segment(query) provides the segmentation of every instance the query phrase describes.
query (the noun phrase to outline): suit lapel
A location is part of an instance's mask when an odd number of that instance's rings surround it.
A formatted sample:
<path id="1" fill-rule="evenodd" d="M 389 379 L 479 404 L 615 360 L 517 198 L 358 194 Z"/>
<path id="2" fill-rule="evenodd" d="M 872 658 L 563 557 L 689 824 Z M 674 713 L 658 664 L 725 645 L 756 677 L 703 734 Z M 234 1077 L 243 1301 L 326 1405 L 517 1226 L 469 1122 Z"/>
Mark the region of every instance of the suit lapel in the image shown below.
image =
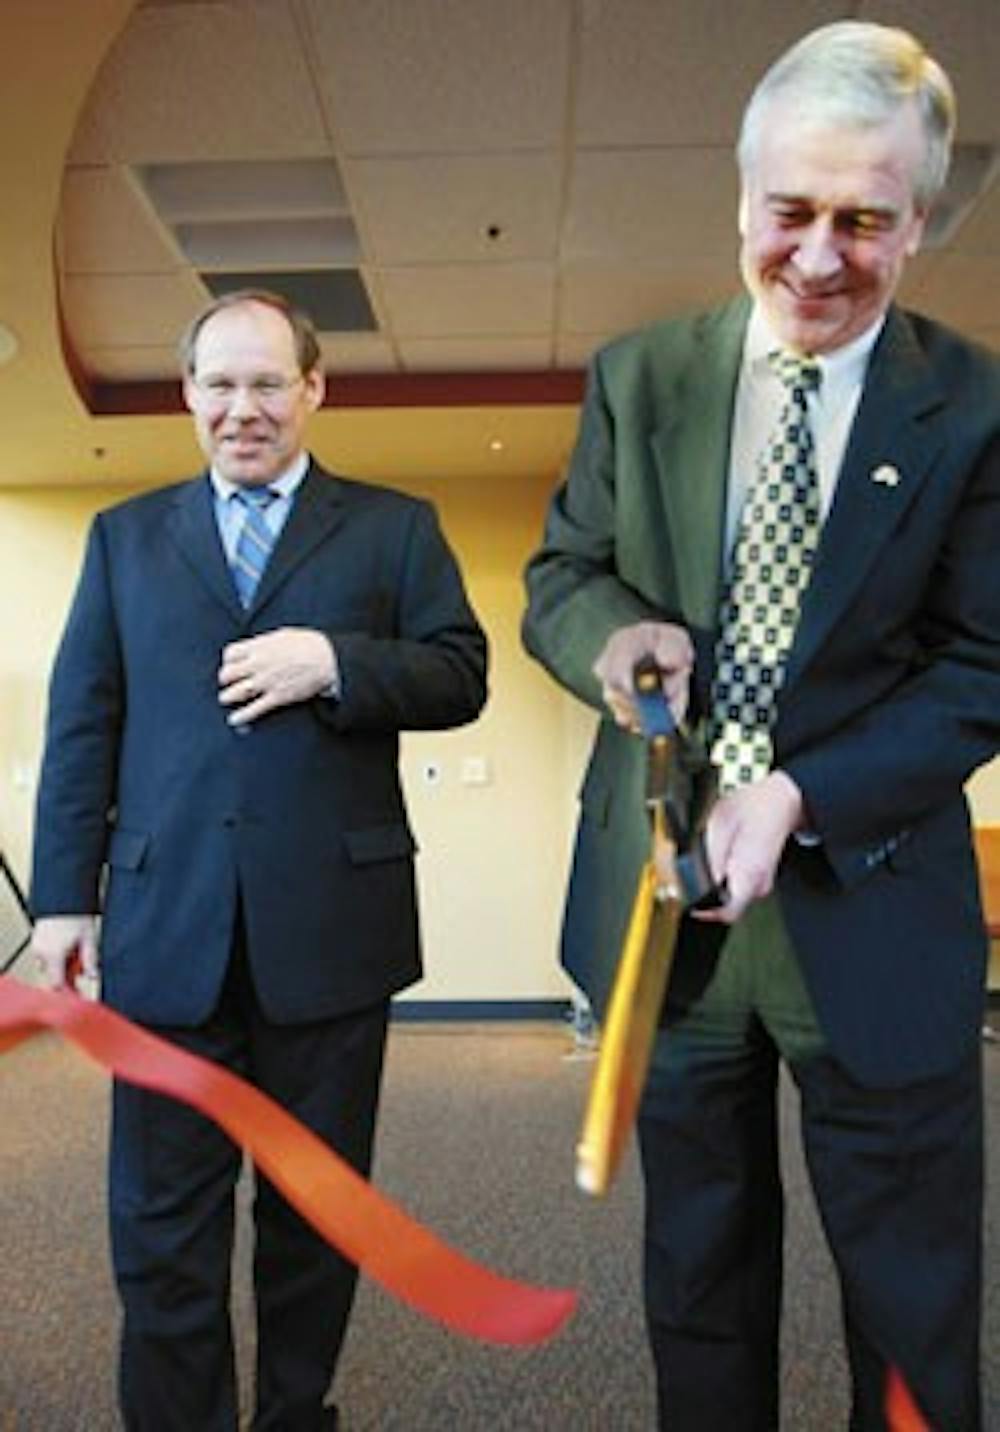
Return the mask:
<path id="1" fill-rule="evenodd" d="M 786 685 L 794 682 L 848 607 L 931 470 L 943 440 L 943 432 L 927 416 L 942 406 L 943 396 L 904 315 L 892 309 L 875 350 L 822 536 L 786 673 Z"/>
<path id="2" fill-rule="evenodd" d="M 249 610 L 245 612 L 240 604 L 218 532 L 211 483 L 206 475 L 180 487 L 168 519 L 169 534 L 195 576 L 241 625 L 263 607 L 296 569 L 339 524 L 344 514 L 343 489 L 337 481 L 313 463 L 297 494 L 291 512 L 280 535 Z"/>
<path id="3" fill-rule="evenodd" d="M 739 300 L 705 319 L 695 338 L 690 359 L 679 372 L 666 368 L 662 401 L 667 420 L 650 438 L 672 545 L 672 561 L 682 610 L 686 621 L 710 633 L 716 629 L 720 597 L 730 441 L 735 390 L 749 310 L 749 303 Z"/>
<path id="4" fill-rule="evenodd" d="M 207 475 L 180 486 L 168 518 L 169 534 L 195 576 L 222 605 L 237 619 L 242 621 L 244 617 L 218 532 L 211 482 Z"/>
<path id="5" fill-rule="evenodd" d="M 308 472 L 297 493 L 289 516 L 275 546 L 248 613 L 251 617 L 264 607 L 295 571 L 340 524 L 345 512 L 343 487 L 335 478 L 312 463 Z"/>

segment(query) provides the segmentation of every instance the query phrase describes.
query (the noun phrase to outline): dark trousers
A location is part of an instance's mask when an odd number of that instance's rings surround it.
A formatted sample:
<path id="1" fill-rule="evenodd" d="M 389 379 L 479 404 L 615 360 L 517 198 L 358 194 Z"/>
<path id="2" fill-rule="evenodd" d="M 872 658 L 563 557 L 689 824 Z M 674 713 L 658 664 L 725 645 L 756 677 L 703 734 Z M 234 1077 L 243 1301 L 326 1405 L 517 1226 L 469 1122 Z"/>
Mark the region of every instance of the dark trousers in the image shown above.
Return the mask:
<path id="1" fill-rule="evenodd" d="M 238 1419 L 229 1300 L 234 1223 L 234 1188 L 242 1165 L 241 1153 L 216 1126 L 186 1106 L 122 1082 L 115 1085 L 110 1158 L 110 1218 L 113 1261 L 123 1312 L 120 1376 L 121 1407 L 127 1432 L 235 1432 Z M 231 1069 L 274 1097 L 364 1174 L 369 1171 L 387 1022 L 387 1005 L 308 1025 L 274 1026 L 263 1017 L 254 994 L 242 940 L 238 938 L 223 994 L 211 1020 L 197 1029 L 156 1029 L 182 1047 Z M 310 1432 L 333 1424 L 324 1404 L 345 1332 L 356 1283 L 356 1270 L 317 1236 L 262 1175 L 255 1173 L 253 1280 L 257 1315 L 256 1432 Z"/>
<path id="2" fill-rule="evenodd" d="M 777 1083 L 780 1058 L 785 1057 L 799 1089 L 803 1145 L 816 1200 L 839 1276 L 852 1388 L 851 1432 L 887 1432 L 884 1410 L 888 1366 L 898 1367 L 934 1432 L 977 1432 L 981 1425 L 979 1390 L 982 1190 L 981 1065 L 978 1053 L 954 1074 L 913 1087 L 889 1091 L 860 1088 L 826 1051 L 793 957 L 779 939 L 758 943 L 771 915 L 764 913 L 727 946 L 704 999 L 660 1035 L 638 1125 L 647 1203 L 644 1297 L 656 1371 L 660 1428 L 668 1432 L 771 1432 L 779 1426 L 778 1340 L 782 1285 L 783 1198 L 778 1168 Z"/>

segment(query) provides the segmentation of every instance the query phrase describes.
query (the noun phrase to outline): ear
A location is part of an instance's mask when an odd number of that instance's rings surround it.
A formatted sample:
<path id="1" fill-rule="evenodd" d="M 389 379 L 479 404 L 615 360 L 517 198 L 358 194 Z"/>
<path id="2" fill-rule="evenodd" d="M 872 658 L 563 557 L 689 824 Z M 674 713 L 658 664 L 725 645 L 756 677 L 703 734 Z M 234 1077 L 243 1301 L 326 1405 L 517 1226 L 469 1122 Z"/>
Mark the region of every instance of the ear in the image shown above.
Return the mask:
<path id="1" fill-rule="evenodd" d="M 194 412 L 195 408 L 195 400 L 193 379 L 190 374 L 185 374 L 182 380 L 182 394 L 185 405 L 189 411 Z"/>
<path id="2" fill-rule="evenodd" d="M 929 214 L 927 209 L 917 209 L 911 223 L 905 246 L 905 252 L 908 258 L 916 255 L 920 248 Z"/>
<path id="3" fill-rule="evenodd" d="M 325 374 L 322 369 L 317 367 L 305 375 L 305 384 L 304 388 L 307 406 L 311 412 L 317 411 L 322 405 L 325 396 L 326 386 Z"/>

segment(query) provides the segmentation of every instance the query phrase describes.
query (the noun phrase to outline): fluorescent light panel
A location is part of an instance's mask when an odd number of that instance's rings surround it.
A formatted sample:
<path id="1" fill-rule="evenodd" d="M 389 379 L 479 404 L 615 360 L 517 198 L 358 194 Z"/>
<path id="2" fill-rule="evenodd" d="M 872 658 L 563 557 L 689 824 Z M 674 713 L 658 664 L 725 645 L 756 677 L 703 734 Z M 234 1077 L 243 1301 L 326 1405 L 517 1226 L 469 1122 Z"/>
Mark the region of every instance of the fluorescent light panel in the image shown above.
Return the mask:
<path id="1" fill-rule="evenodd" d="M 300 216 L 349 216 L 349 206 L 337 166 L 331 159 L 289 161 L 201 162 L 141 166 L 136 170 L 138 179 L 163 222 L 171 226 L 181 222 L 229 221 Z"/>
<path id="2" fill-rule="evenodd" d="M 316 269 L 308 271 L 282 272 L 263 269 L 258 271 L 200 272 L 200 279 L 214 296 L 241 289 L 266 289 L 280 294 L 295 306 L 301 308 L 311 316 L 320 331 L 330 333 L 373 332 L 378 327 L 361 275 L 354 269 Z"/>
<path id="3" fill-rule="evenodd" d="M 347 218 L 320 218 L 316 219 L 271 220 L 238 223 L 214 222 L 201 224 L 181 223 L 176 226 L 175 234 L 182 251 L 193 266 L 202 269 L 231 269 L 235 267 L 354 267 L 360 260 L 359 244 L 353 222 Z"/>

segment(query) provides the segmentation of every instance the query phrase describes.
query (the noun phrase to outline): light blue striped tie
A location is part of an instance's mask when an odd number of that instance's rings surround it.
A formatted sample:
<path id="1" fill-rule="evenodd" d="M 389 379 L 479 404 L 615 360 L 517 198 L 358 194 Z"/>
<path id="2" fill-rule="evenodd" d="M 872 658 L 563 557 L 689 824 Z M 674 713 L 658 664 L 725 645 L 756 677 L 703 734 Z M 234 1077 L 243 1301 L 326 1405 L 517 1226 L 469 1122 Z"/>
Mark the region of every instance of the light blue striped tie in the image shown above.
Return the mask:
<path id="1" fill-rule="evenodd" d="M 275 538 L 265 519 L 265 511 L 280 494 L 269 488 L 242 488 L 234 494 L 234 499 L 244 506 L 246 514 L 235 548 L 232 566 L 233 575 L 240 602 L 244 608 L 249 608 L 274 546 Z"/>

